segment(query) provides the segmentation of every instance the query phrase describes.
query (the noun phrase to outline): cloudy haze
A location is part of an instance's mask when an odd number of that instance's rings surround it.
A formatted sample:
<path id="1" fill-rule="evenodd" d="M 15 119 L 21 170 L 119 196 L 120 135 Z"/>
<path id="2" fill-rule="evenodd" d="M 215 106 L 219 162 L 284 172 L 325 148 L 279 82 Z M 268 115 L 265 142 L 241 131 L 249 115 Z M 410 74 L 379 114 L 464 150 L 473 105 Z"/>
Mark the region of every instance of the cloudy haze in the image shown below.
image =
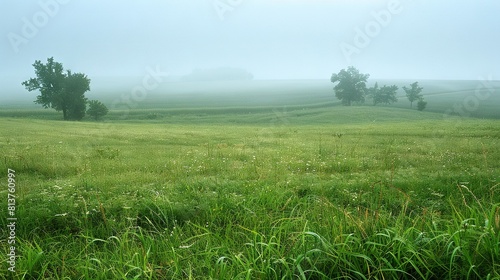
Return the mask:
<path id="1" fill-rule="evenodd" d="M 328 79 L 332 73 L 352 65 L 374 78 L 405 79 L 477 79 L 481 77 L 500 78 L 499 62 L 500 36 L 498 36 L 500 1 L 404 0 L 213 0 L 87 1 L 65 0 L 16 1 L 6 0 L 0 3 L 2 13 L 0 31 L 2 38 L 0 44 L 2 60 L 0 85 L 5 96 L 6 90 L 22 88 L 20 82 L 34 75 L 32 64 L 36 60 L 44 61 L 52 56 L 67 69 L 87 74 L 93 81 L 104 81 L 106 77 L 143 76 L 148 67 L 167 72 L 173 77 L 193 74 L 210 69 L 235 69 L 257 79 Z"/>

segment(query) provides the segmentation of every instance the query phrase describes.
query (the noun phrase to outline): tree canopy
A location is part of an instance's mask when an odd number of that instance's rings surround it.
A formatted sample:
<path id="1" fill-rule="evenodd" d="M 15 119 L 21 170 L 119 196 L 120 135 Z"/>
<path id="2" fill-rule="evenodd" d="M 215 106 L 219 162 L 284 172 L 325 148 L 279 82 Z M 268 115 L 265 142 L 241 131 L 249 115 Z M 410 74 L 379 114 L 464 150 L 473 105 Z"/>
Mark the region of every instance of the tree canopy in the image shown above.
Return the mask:
<path id="1" fill-rule="evenodd" d="M 398 88 L 396 85 L 389 86 L 385 85 L 383 87 L 379 88 L 378 83 L 375 83 L 374 87 L 370 88 L 368 91 L 369 95 L 373 98 L 373 105 L 376 105 L 380 103 L 387 104 L 393 103 L 398 101 L 396 100 L 398 100 L 396 96 Z"/>
<path id="2" fill-rule="evenodd" d="M 22 83 L 28 91 L 40 90 L 40 94 L 34 102 L 41 105 L 45 108 L 52 108 L 58 111 L 62 111 L 64 120 L 81 120 L 85 115 L 87 100 L 84 93 L 90 90 L 90 80 L 85 74 L 79 73 L 73 73 L 69 70 L 65 71 L 62 64 L 54 61 L 53 57 L 47 59 L 46 65 L 37 59 L 34 64 L 36 78 L 32 78 Z"/>
<path id="3" fill-rule="evenodd" d="M 413 102 L 422 98 L 421 91 L 422 93 L 423 88 L 418 86 L 418 82 L 415 82 L 409 85 L 411 86 L 409 87 L 404 86 L 403 88 L 406 93 L 406 95 L 411 104 L 411 108 L 413 103 Z"/>
<path id="4" fill-rule="evenodd" d="M 367 89 L 366 86 L 367 79 L 369 78 L 369 74 L 363 74 L 359 72 L 359 70 L 351 66 L 346 69 L 348 70 L 343 69 L 337 74 L 332 74 L 331 79 L 331 83 L 337 83 L 334 88 L 335 94 L 338 99 L 342 101 L 342 105 L 351 106 L 353 102 L 364 102 Z"/>

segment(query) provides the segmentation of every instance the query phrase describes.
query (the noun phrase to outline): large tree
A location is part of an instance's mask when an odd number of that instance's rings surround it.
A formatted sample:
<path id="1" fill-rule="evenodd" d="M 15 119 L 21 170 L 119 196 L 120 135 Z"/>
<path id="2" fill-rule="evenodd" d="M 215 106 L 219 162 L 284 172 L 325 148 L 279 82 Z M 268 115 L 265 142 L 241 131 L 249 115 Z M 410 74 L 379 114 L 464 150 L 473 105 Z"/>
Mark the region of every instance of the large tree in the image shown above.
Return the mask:
<path id="1" fill-rule="evenodd" d="M 406 95 L 411 104 L 411 108 L 414 101 L 422 99 L 421 90 L 422 92 L 423 88 L 418 86 L 418 82 L 411 83 L 409 88 L 405 86 L 403 88 L 406 93 Z"/>
<path id="2" fill-rule="evenodd" d="M 342 101 L 342 105 L 351 106 L 353 102 L 363 102 L 365 98 L 366 90 L 367 92 L 366 84 L 369 74 L 363 74 L 359 72 L 359 70 L 352 66 L 347 68 L 347 70 L 343 69 L 337 74 L 332 74 L 331 79 L 331 83 L 337 83 L 334 88 L 335 94 L 338 99 Z"/>
<path id="3" fill-rule="evenodd" d="M 84 93 L 90 90 L 90 79 L 85 75 L 81 73 L 73 73 L 69 70 L 65 72 L 61 63 L 57 62 L 56 63 L 52 57 L 47 59 L 46 65 L 37 59 L 34 64 L 36 78 L 32 78 L 22 83 L 28 91 L 40 90 L 40 94 L 34 102 L 40 104 L 45 108 L 52 108 L 58 111 L 62 111 L 64 120 L 81 120 L 85 115 L 87 100 Z"/>

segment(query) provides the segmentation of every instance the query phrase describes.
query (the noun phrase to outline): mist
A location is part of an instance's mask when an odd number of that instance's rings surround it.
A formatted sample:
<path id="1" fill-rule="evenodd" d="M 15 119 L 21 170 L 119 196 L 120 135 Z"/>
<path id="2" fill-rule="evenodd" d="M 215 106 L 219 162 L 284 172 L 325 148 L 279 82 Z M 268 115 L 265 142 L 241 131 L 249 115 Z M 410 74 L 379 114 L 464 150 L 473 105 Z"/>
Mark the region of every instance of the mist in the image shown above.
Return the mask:
<path id="1" fill-rule="evenodd" d="M 141 82 L 151 68 L 163 72 L 162 84 L 171 82 L 288 80 L 319 80 L 327 82 L 331 74 L 351 65 L 370 75 L 372 79 L 413 79 L 476 80 L 482 77 L 499 78 L 497 51 L 500 47 L 500 38 L 495 36 L 500 2 L 484 1 L 467 3 L 448 0 L 438 1 L 382 0 L 374 1 L 244 1 L 201 0 L 191 1 L 146 1 L 118 4 L 114 2 L 45 0 L 38 2 L 20 2 L 4 1 L 0 4 L 3 23 L 0 27 L 2 56 L 0 100 L 34 100 L 34 93 L 28 93 L 20 84 L 34 75 L 32 64 L 37 60 L 44 61 L 50 57 L 63 64 L 66 69 L 87 74 L 92 81 L 90 94 L 126 90 Z"/>

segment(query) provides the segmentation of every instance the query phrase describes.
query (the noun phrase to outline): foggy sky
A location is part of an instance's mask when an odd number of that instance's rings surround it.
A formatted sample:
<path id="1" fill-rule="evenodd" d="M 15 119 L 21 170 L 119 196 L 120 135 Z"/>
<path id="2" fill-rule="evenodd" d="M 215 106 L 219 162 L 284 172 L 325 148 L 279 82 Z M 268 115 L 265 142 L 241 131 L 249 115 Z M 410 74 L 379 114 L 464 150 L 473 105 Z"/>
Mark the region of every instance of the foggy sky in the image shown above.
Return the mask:
<path id="1" fill-rule="evenodd" d="M 1 68 L 0 95 L 5 94 L 6 89 L 19 88 L 22 81 L 34 76 L 33 62 L 51 57 L 73 71 L 86 73 L 93 81 L 104 77 L 143 76 L 148 68 L 160 69 L 174 76 L 186 75 L 197 69 L 208 69 L 225 67 L 238 68 L 251 73 L 255 79 L 329 79 L 332 73 L 352 65 L 374 78 L 405 79 L 478 79 L 483 76 L 499 80 L 500 20 L 500 1 L 490 0 L 467 1 L 443 0 L 195 0 L 96 1 L 56 0 L 22 1 L 5 0 L 0 2 L 1 19 L 0 32 Z"/>

